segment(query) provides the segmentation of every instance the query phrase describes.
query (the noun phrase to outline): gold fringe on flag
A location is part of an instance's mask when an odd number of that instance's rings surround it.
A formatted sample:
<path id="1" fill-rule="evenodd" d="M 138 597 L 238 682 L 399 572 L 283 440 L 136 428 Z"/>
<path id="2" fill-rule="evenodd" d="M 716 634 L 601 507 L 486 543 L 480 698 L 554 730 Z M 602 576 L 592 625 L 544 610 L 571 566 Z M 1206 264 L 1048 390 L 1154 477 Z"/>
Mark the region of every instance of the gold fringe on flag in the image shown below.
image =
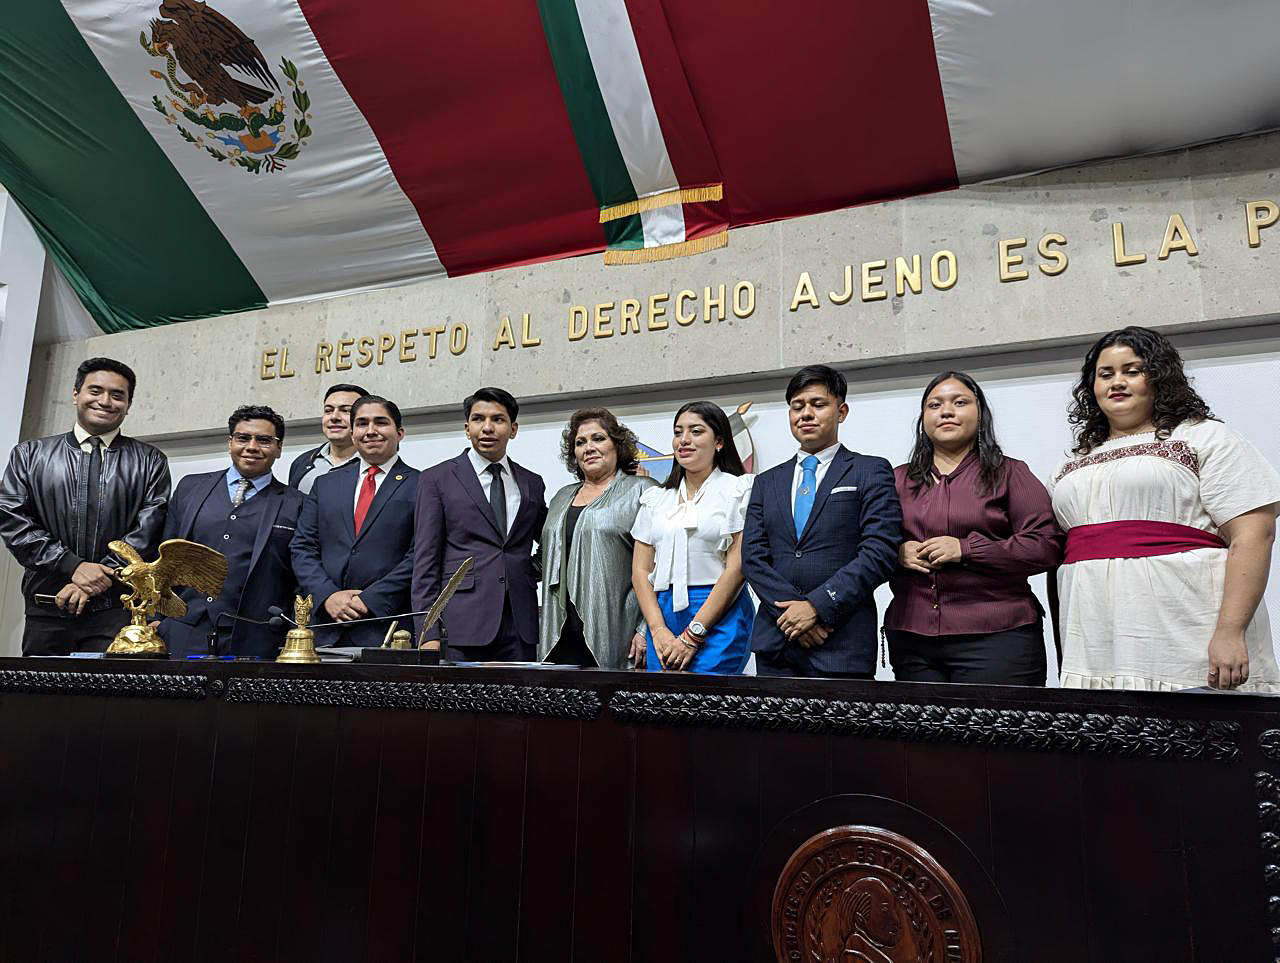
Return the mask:
<path id="1" fill-rule="evenodd" d="M 724 230 L 718 233 L 672 244 L 668 244 L 650 248 L 606 250 L 604 254 L 604 264 L 611 265 L 651 263 L 680 257 L 690 256 L 727 246 L 728 231 Z"/>
<path id="2" fill-rule="evenodd" d="M 601 209 L 598 221 L 602 224 L 642 212 L 677 204 L 717 202 L 723 200 L 723 184 L 716 184 L 697 188 L 678 188 Z"/>

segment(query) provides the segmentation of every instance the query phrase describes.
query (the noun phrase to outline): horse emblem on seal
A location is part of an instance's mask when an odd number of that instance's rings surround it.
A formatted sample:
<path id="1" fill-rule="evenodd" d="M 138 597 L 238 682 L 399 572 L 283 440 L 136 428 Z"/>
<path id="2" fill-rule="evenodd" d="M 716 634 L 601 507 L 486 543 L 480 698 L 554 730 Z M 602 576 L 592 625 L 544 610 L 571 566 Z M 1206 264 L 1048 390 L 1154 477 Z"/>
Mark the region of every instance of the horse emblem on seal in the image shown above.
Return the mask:
<path id="1" fill-rule="evenodd" d="M 161 17 L 150 22 L 150 38 L 144 30 L 138 40 L 148 55 L 164 61 L 164 69 L 151 69 L 151 76 L 165 84 L 165 91 L 152 97 L 152 105 L 185 141 L 207 152 L 213 159 L 255 174 L 278 172 L 299 156 L 311 135 L 310 97 L 294 63 L 282 57 L 278 69 L 285 79 L 283 89 L 257 44 L 227 17 L 200 0 L 162 0 L 158 9 Z"/>

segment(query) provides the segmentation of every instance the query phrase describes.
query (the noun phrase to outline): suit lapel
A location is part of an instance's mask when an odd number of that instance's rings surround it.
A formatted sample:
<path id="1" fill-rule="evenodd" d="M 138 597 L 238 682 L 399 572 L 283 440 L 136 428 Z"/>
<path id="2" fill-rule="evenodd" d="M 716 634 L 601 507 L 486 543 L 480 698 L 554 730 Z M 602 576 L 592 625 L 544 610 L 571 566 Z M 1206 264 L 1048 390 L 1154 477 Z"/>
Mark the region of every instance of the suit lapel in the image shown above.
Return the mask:
<path id="1" fill-rule="evenodd" d="M 398 461 L 378 488 L 366 515 L 360 533 L 355 538 L 353 545 L 361 539 L 371 528 L 378 515 L 397 489 L 405 480 L 408 470 L 402 461 Z M 352 529 L 354 533 L 354 508 L 352 514 Z"/>
<path id="2" fill-rule="evenodd" d="M 267 487 L 252 497 L 267 499 L 256 535 L 248 571 L 252 572 L 269 537 L 272 528 L 278 516 L 283 500 L 281 496 L 288 489 L 277 480 L 273 480 Z"/>
<path id="3" fill-rule="evenodd" d="M 782 528 L 786 531 L 793 542 L 797 540 L 795 532 L 794 515 L 791 503 L 791 488 L 793 479 L 796 459 L 794 457 L 787 462 L 780 466 L 773 474 L 773 483 L 774 487 L 772 503 L 777 506 L 783 517 Z"/>
<path id="4" fill-rule="evenodd" d="M 804 537 L 811 531 L 824 506 L 831 491 L 844 476 L 852 465 L 852 455 L 841 445 L 837 450 L 817 490 L 813 507 L 808 520 L 799 540 L 803 541 Z"/>
<path id="5" fill-rule="evenodd" d="M 517 525 L 527 512 L 533 511 L 531 504 L 531 490 L 529 478 L 531 473 L 513 461 L 507 459 L 521 498 L 516 517 L 512 521 L 507 534 L 504 539 L 510 537 L 516 530 Z"/>
<path id="6" fill-rule="evenodd" d="M 361 479 L 360 461 L 358 457 L 337 471 L 347 470 L 347 474 L 343 478 L 343 485 L 337 486 L 337 494 L 342 499 L 338 514 L 342 518 L 349 544 L 354 544 L 356 537 L 354 527 L 354 511 L 356 487 Z M 348 470 L 348 465 L 354 467 Z"/>
<path id="7" fill-rule="evenodd" d="M 453 464 L 453 470 L 461 486 L 475 503 L 498 537 L 500 542 L 505 540 L 505 533 L 500 532 L 495 517 L 471 462 L 468 454 L 465 450 Z"/>
<path id="8" fill-rule="evenodd" d="M 206 478 L 207 484 L 203 484 L 196 488 L 195 493 L 196 497 L 192 498 L 185 507 L 183 517 L 180 524 L 180 537 L 189 540 L 193 532 L 195 521 L 200 510 L 207 499 L 216 491 L 219 484 L 225 485 L 226 470 L 212 474 Z"/>

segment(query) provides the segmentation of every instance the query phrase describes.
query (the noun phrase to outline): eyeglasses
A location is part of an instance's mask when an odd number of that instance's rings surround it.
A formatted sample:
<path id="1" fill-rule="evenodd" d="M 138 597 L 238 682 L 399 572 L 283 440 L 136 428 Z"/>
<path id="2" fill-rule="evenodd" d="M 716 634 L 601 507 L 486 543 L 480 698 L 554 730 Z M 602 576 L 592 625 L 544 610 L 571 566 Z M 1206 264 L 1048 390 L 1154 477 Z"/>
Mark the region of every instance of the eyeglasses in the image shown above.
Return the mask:
<path id="1" fill-rule="evenodd" d="M 251 442 L 256 442 L 261 446 L 268 447 L 280 440 L 277 437 L 268 435 L 257 435 L 239 432 L 230 434 L 231 440 L 240 445 L 247 445 Z"/>

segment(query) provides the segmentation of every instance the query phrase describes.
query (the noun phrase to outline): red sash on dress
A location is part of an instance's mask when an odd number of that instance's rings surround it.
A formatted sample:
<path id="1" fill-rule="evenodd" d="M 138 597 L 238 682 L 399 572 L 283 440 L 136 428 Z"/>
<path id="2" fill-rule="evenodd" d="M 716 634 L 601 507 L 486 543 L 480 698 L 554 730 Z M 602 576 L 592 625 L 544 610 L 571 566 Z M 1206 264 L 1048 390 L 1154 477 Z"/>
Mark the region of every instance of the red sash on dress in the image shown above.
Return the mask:
<path id="1" fill-rule="evenodd" d="M 1128 520 L 1073 527 L 1068 531 L 1063 564 L 1096 559 L 1154 557 L 1205 548 L 1226 548 L 1226 543 L 1220 536 L 1204 530 L 1179 524 L 1155 521 Z"/>

